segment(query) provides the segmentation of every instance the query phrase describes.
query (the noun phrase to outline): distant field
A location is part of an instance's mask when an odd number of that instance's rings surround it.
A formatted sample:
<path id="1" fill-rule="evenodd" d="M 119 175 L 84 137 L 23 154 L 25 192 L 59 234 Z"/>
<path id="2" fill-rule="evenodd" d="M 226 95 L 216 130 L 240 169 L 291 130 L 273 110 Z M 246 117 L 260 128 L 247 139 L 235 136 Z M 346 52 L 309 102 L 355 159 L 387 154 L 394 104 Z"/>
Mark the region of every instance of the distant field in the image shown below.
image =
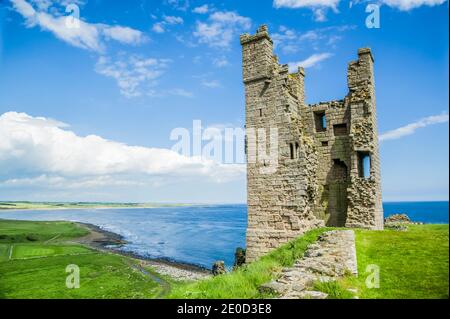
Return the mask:
<path id="1" fill-rule="evenodd" d="M 17 221 L 1 220 L 0 218 L 0 243 L 5 243 L 14 242 L 18 243 L 25 242 L 34 242 L 45 241 L 53 239 L 60 239 L 58 240 L 80 237 L 88 234 L 87 230 L 78 226 L 77 224 L 70 222 L 41 222 L 35 221 L 31 222 L 27 221 Z"/>
<path id="2" fill-rule="evenodd" d="M 170 204 L 148 203 L 125 203 L 81 202 L 29 202 L 25 201 L 21 202 L 0 202 L 0 210 L 9 210 L 14 209 L 19 210 L 36 209 L 34 210 L 42 209 L 40 210 L 61 209 L 79 209 L 112 208 L 144 208 L 167 207 L 171 207 L 190 206 L 190 204 Z"/>

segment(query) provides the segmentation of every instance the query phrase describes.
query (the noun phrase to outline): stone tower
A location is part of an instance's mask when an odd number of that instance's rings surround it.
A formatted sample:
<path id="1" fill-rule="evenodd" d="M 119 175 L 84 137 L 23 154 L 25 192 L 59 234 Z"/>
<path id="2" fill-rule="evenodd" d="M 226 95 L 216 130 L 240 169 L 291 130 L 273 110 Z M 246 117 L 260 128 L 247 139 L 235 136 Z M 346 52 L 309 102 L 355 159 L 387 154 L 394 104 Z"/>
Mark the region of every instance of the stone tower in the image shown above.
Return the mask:
<path id="1" fill-rule="evenodd" d="M 247 261 L 251 261 L 283 243 L 295 238 L 310 229 L 326 225 L 331 226 L 359 227 L 373 229 L 383 229 L 383 216 L 381 200 L 380 165 L 378 150 L 378 142 L 373 67 L 373 59 L 370 49 L 359 49 L 358 60 L 350 63 L 348 70 L 348 81 L 349 93 L 344 99 L 311 105 L 305 105 L 304 79 L 305 73 L 302 67 L 295 73 L 289 73 L 288 65 L 280 65 L 277 58 L 273 53 L 273 43 L 268 33 L 267 27 L 262 25 L 255 35 L 243 34 L 240 39 L 243 51 L 243 78 L 245 89 L 247 141 L 248 222 L 247 235 Z M 277 157 L 266 157 L 269 152 Z"/>

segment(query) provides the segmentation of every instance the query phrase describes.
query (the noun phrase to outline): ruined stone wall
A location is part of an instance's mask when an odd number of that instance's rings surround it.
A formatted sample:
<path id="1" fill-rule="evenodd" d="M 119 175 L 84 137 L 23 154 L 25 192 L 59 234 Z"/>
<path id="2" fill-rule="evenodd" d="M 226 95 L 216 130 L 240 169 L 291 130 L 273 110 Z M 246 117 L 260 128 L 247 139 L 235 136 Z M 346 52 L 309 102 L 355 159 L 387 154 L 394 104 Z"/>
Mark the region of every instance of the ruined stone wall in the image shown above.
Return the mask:
<path id="1" fill-rule="evenodd" d="M 266 26 L 261 26 L 255 35 L 244 34 L 240 38 L 243 50 L 243 74 L 245 89 L 247 141 L 247 186 L 248 206 L 247 261 L 251 261 L 308 230 L 322 225 L 360 227 L 379 229 L 382 218 L 380 181 L 373 78 L 373 66 L 370 51 L 360 51 L 359 59 L 349 65 L 349 94 L 344 100 L 325 102 L 313 105 L 305 105 L 304 79 L 305 74 L 302 68 L 290 75 L 287 65 L 280 65 L 273 53 L 273 43 L 269 36 Z M 358 151 L 369 152 L 372 160 L 371 175 L 368 179 L 359 177 Z M 276 164 L 266 153 L 277 151 Z M 326 127 L 320 127 L 320 115 L 325 115 Z M 272 142 L 270 137 L 276 137 L 276 143 Z M 253 129 L 257 136 L 248 133 Z"/>
<path id="2" fill-rule="evenodd" d="M 303 100 L 302 73 L 289 74 L 287 65 L 280 65 L 273 53 L 273 45 L 266 28 L 262 26 L 254 36 L 244 35 L 240 37 L 243 48 L 243 69 L 245 88 L 246 110 L 246 129 L 263 129 L 267 138 L 264 143 L 262 134 L 257 134 L 257 143 L 247 140 L 247 152 L 248 164 L 247 175 L 248 185 L 247 190 L 248 196 L 247 261 L 251 261 L 272 249 L 300 235 L 306 230 L 316 227 L 322 223 L 313 214 L 312 208 L 315 200 L 316 188 L 311 186 L 315 178 L 309 174 L 316 171 L 316 152 L 312 141 L 305 140 L 299 120 L 299 107 Z M 266 172 L 268 163 L 262 160 L 264 154 L 258 151 L 258 145 L 265 143 L 268 151 L 271 147 L 269 136 L 277 130 L 278 154 L 275 172 Z M 248 158 L 258 154 L 256 162 Z M 291 146 L 294 150 L 295 158 L 291 158 Z"/>
<path id="3" fill-rule="evenodd" d="M 350 105 L 352 123 L 350 131 L 350 135 L 352 150 L 351 183 L 349 190 L 349 203 L 346 226 L 351 227 L 360 227 L 374 229 L 383 229 L 383 214 L 381 190 L 380 162 L 378 140 L 378 134 L 376 112 L 375 85 L 373 66 L 374 60 L 369 48 L 363 48 L 358 51 L 358 60 L 350 63 L 348 69 L 348 81 L 349 93 L 347 98 Z M 365 178 L 360 176 L 358 168 L 358 154 L 362 152 L 369 154 L 371 163 L 370 178 Z"/>
<path id="4" fill-rule="evenodd" d="M 336 101 L 323 102 L 306 107 L 301 115 L 308 121 L 308 134 L 312 136 L 319 151 L 318 164 L 318 171 L 319 195 L 318 200 L 315 204 L 315 213 L 317 217 L 324 220 L 327 226 L 345 226 L 348 202 L 348 193 L 347 189 L 350 181 L 349 169 L 351 165 L 351 148 L 349 139 L 350 117 L 349 107 L 345 100 L 340 100 Z M 326 128 L 320 130 L 317 119 L 320 114 L 324 114 L 326 121 Z"/>

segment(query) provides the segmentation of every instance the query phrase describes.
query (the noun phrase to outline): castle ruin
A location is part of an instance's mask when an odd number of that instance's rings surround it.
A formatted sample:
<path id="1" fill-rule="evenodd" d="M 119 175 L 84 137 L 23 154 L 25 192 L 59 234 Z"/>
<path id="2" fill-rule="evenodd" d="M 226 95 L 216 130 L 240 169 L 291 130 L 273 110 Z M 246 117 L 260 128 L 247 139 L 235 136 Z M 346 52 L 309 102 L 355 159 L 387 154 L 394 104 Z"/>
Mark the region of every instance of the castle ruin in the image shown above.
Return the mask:
<path id="1" fill-rule="evenodd" d="M 349 93 L 344 99 L 309 105 L 305 103 L 304 79 L 305 73 L 302 67 L 295 73 L 289 73 L 288 65 L 280 65 L 273 51 L 273 43 L 266 28 L 263 24 L 254 35 L 245 34 L 240 37 L 243 53 L 243 79 L 245 86 L 246 116 L 246 128 L 265 129 L 269 136 L 271 127 L 277 129 L 278 148 L 277 169 L 270 173 L 264 172 L 265 161 L 249 161 L 249 154 L 257 154 L 256 144 L 247 143 L 248 220 L 246 260 L 250 262 L 271 250 L 313 228 L 324 226 L 353 227 L 379 230 L 383 228 L 383 218 L 374 79 L 373 65 L 374 60 L 369 48 L 358 49 L 358 60 L 349 63 L 347 77 Z"/>

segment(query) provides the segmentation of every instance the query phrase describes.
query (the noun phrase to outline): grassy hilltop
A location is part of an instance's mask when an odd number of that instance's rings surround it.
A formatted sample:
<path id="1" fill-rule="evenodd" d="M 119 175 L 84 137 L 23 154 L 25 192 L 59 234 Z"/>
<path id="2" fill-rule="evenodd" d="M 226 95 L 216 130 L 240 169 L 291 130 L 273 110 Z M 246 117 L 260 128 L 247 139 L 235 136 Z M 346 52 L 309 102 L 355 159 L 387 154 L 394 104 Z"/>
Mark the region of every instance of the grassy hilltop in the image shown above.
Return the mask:
<path id="1" fill-rule="evenodd" d="M 86 235 L 88 231 L 76 224 L 68 222 L 32 222 L 0 220 L 0 298 L 203 298 L 255 298 L 274 297 L 259 294 L 258 286 L 276 277 L 282 268 L 293 264 L 303 253 L 308 245 L 316 240 L 327 228 L 313 230 L 256 261 L 231 273 L 196 282 L 176 282 L 167 277 L 158 275 L 148 266 L 144 271 L 134 259 L 110 253 L 100 252 L 73 242 L 76 238 Z M 358 298 L 448 298 L 449 225 L 408 225 L 408 231 L 385 230 L 381 231 L 355 230 L 359 273 L 359 278 L 347 277 L 334 284 L 318 285 L 315 289 L 327 292 L 331 298 L 353 298 L 356 294 L 348 292 L 348 288 L 356 289 Z M 80 266 L 81 287 L 77 289 L 67 289 L 65 285 L 66 276 L 65 267 L 71 263 Z M 365 285 L 365 271 L 368 264 L 377 264 L 380 268 L 380 289 L 368 289 Z"/>

